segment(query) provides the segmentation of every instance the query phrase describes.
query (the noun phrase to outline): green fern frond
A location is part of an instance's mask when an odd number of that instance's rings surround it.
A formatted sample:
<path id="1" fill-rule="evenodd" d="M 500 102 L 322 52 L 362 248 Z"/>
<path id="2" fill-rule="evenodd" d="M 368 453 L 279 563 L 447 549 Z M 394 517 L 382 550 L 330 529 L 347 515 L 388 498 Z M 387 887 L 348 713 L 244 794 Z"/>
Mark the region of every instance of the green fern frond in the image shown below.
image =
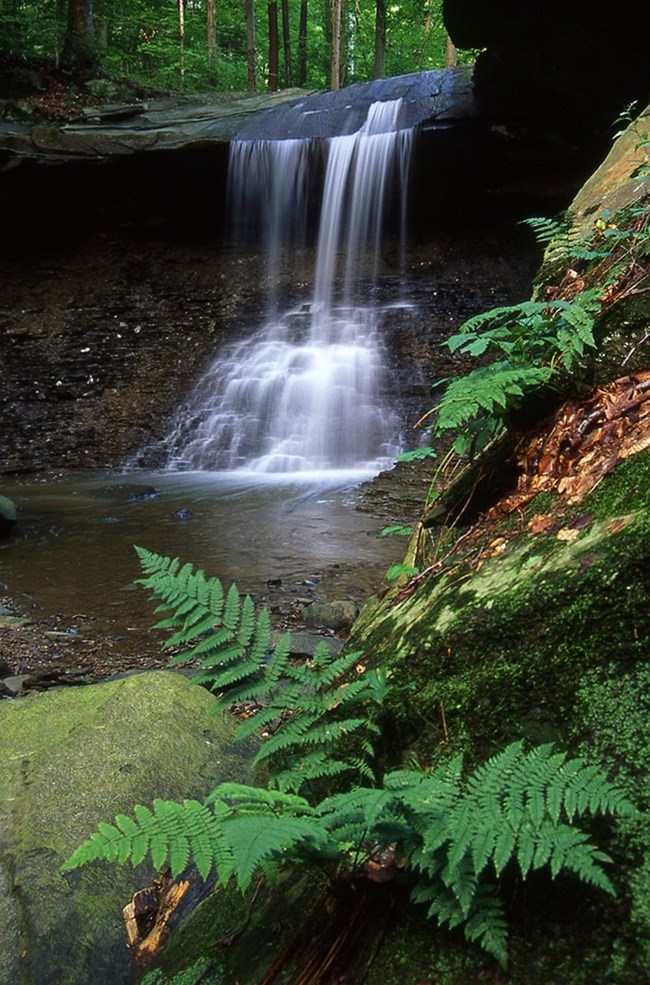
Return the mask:
<path id="1" fill-rule="evenodd" d="M 101 860 L 128 862 L 138 865 L 149 855 L 155 868 L 160 869 L 168 859 L 173 876 L 177 876 L 186 867 L 190 856 L 205 879 L 214 865 L 218 866 L 220 877 L 232 870 L 233 857 L 220 832 L 220 824 L 214 812 L 203 804 L 193 800 L 186 800 L 180 803 L 155 799 L 152 810 L 141 804 L 134 808 L 135 820 L 122 814 L 117 816 L 115 826 L 101 821 L 96 832 L 80 845 L 62 867 L 63 872 L 71 870 L 89 862 Z"/>
<path id="2" fill-rule="evenodd" d="M 473 316 L 463 323 L 458 332 L 447 340 L 447 345 L 452 352 L 459 351 L 479 355 L 484 351 L 474 351 L 466 347 L 472 344 L 471 337 L 481 335 L 517 323 L 522 319 L 541 314 L 547 307 L 546 302 L 525 301 L 514 305 L 496 307 Z"/>
<path id="3" fill-rule="evenodd" d="M 345 737 L 363 728 L 367 721 L 363 718 L 349 719 L 320 723 L 320 715 L 315 722 L 312 716 L 294 716 L 285 727 L 265 742 L 257 754 L 255 761 L 256 765 L 277 754 L 295 748 L 305 748 L 322 744 L 331 747 Z"/>
<path id="4" fill-rule="evenodd" d="M 525 225 L 533 231 L 536 241 L 541 245 L 547 245 L 554 240 L 559 240 L 566 236 L 570 228 L 570 218 L 566 213 L 558 217 L 531 217 L 521 220 L 520 224 Z"/>
<path id="5" fill-rule="evenodd" d="M 311 852 L 325 846 L 328 837 L 317 820 L 305 817 L 265 815 L 261 816 L 252 815 L 234 816 L 224 827 L 224 839 L 235 859 L 235 878 L 240 891 L 245 892 L 255 874 L 265 861 L 278 861 L 283 865 L 300 859 L 300 849 L 308 846 Z"/>
<path id="6" fill-rule="evenodd" d="M 269 782 L 280 791 L 296 793 L 306 785 L 312 782 L 341 776 L 354 771 L 354 764 L 348 761 L 334 758 L 330 753 L 320 749 L 307 753 L 302 753 L 293 759 L 286 769 L 274 769 Z"/>
<path id="7" fill-rule="evenodd" d="M 479 888 L 474 901 L 474 908 L 463 928 L 465 936 L 469 941 L 478 942 L 483 949 L 494 957 L 504 969 L 507 965 L 508 956 L 507 949 L 507 938 L 508 928 L 502 903 L 495 894 L 492 886 L 484 885 Z"/>
<path id="8" fill-rule="evenodd" d="M 547 383 L 553 374 L 551 366 L 514 366 L 507 361 L 499 361 L 486 366 L 480 366 L 464 377 L 458 378 L 449 384 L 436 410 L 435 430 L 440 432 L 460 427 L 481 413 L 501 415 L 523 397 L 524 393 Z"/>

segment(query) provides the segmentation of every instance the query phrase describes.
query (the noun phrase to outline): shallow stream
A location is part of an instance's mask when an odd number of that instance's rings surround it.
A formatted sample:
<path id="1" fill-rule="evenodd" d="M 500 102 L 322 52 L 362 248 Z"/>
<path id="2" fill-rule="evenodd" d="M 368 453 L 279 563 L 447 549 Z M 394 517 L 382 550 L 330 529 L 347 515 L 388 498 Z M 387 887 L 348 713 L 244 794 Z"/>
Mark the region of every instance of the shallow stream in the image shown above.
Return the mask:
<path id="1" fill-rule="evenodd" d="M 192 563 L 228 584 L 232 581 L 270 607 L 278 625 L 299 624 L 303 608 L 311 602 L 345 598 L 360 604 L 381 586 L 386 568 L 399 559 L 405 542 L 380 536 L 383 519 L 355 509 L 358 482 L 370 476 L 358 472 L 265 476 L 242 473 L 203 473 L 88 474 L 58 479 L 3 480 L 2 490 L 18 504 L 18 524 L 10 537 L 0 541 L 0 583 L 22 612 L 50 626 L 49 639 L 55 643 L 53 658 L 71 656 L 84 644 L 109 638 L 116 657 L 158 655 L 163 634 L 148 632 L 156 618 L 145 591 L 133 585 L 140 572 L 133 544 Z"/>

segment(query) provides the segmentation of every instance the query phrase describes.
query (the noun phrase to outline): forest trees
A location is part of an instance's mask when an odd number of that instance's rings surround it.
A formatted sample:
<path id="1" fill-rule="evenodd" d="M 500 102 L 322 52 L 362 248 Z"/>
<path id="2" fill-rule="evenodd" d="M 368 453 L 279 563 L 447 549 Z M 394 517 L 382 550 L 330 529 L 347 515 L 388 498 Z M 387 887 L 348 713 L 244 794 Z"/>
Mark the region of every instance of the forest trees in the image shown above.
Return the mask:
<path id="1" fill-rule="evenodd" d="M 52 60 L 58 65 L 127 78 L 160 90 L 240 90 L 297 86 L 320 89 L 445 66 L 447 37 L 442 18 L 442 0 L 397 0 L 389 6 L 385 0 L 310 0 L 160 0 L 127 0 L 119 5 L 106 0 L 9 0 L 0 11 L 0 55 Z"/>
<path id="2" fill-rule="evenodd" d="M 68 12 L 67 25 L 62 56 L 63 64 L 70 67 L 89 68 L 96 68 L 98 60 L 95 39 L 95 29 L 92 5 L 92 0 L 68 0 Z"/>

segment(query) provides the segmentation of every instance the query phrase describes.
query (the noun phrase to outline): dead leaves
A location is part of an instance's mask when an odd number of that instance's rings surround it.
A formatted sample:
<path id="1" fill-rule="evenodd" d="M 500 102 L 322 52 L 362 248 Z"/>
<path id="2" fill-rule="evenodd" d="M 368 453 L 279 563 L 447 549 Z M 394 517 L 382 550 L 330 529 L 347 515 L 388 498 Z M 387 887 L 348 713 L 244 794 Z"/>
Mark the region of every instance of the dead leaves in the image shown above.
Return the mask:
<path id="1" fill-rule="evenodd" d="M 570 400 L 558 412 L 550 429 L 531 438 L 519 452 L 518 463 L 521 474 L 516 491 L 495 507 L 495 515 L 512 512 L 527 503 L 539 492 L 556 491 L 571 505 L 579 503 L 622 460 L 650 447 L 650 369 L 618 380 L 604 388 L 596 388 L 586 400 Z M 530 528 L 533 533 L 546 529 L 544 516 L 535 516 L 531 521 Z"/>

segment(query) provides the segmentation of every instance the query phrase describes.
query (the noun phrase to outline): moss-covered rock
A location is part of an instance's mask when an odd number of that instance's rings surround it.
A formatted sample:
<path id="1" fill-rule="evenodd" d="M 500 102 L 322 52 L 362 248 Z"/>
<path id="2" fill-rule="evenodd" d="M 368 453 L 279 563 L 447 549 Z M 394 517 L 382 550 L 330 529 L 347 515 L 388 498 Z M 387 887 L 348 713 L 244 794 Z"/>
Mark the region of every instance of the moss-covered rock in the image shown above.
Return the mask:
<path id="1" fill-rule="evenodd" d="M 442 744 L 469 749 L 481 757 L 521 735 L 535 741 L 567 736 L 576 692 L 582 678 L 593 666 L 615 661 L 624 669 L 645 655 L 650 623 L 647 594 L 650 565 L 650 456 L 646 451 L 625 461 L 578 508 L 546 494 L 533 500 L 515 522 L 490 525 L 467 557 L 450 557 L 446 569 L 433 573 L 402 600 L 367 610 L 356 624 L 352 641 L 391 669 L 394 691 L 393 710 L 406 735 L 413 733 L 426 756 Z M 548 517 L 548 522 L 528 527 L 535 515 Z"/>
<path id="2" fill-rule="evenodd" d="M 202 797 L 222 779 L 249 780 L 247 750 L 239 744 L 235 753 L 230 748 L 231 723 L 210 713 L 212 697 L 179 674 L 152 672 L 93 686 L 57 690 L 0 704 L 0 984 L 5 985 L 77 985 L 88 982 L 117 985 L 128 980 L 129 959 L 120 912 L 135 890 L 145 885 L 152 873 L 110 865 L 94 865 L 62 876 L 60 865 L 99 822 L 155 798 Z"/>

